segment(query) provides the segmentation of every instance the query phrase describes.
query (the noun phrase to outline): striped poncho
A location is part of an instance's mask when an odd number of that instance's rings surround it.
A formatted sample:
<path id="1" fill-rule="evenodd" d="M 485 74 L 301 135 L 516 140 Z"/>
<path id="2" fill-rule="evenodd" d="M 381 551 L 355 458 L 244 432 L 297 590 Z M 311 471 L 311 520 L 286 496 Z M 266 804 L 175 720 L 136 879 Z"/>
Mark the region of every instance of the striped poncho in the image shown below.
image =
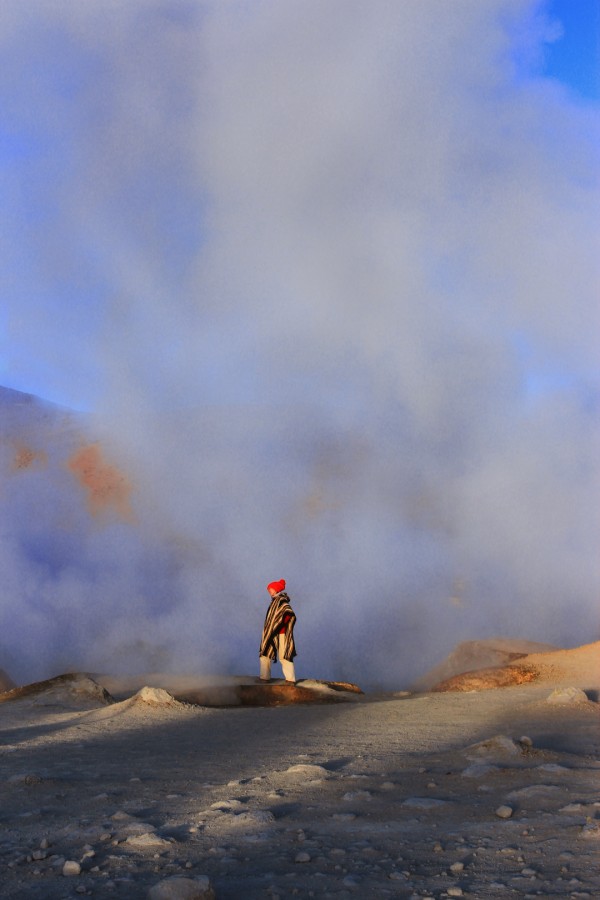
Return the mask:
<path id="1" fill-rule="evenodd" d="M 277 662 L 278 648 L 278 636 L 285 623 L 284 645 L 282 653 L 282 658 L 289 661 L 293 660 L 296 655 L 296 650 L 293 635 L 293 631 L 296 620 L 288 595 L 283 591 L 273 597 L 267 611 L 264 624 L 259 654 Z M 289 617 L 286 624 L 285 617 Z"/>

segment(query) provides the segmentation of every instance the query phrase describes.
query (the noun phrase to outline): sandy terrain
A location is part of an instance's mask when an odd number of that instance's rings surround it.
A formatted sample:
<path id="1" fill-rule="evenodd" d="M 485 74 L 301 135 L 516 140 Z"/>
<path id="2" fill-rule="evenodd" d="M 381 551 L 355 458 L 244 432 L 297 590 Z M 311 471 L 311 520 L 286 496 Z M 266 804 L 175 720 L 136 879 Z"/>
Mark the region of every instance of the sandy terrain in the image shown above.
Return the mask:
<path id="1" fill-rule="evenodd" d="M 208 883 L 217 898 L 331 897 L 474 898 L 539 897 L 592 898 L 600 896 L 599 644 L 522 658 L 514 664 L 536 666 L 537 678 L 530 683 L 482 691 L 352 696 L 351 702 L 315 703 L 267 708 L 209 708 L 180 703 L 159 686 L 130 695 L 140 684 L 120 685 L 122 700 L 113 702 L 99 685 L 83 677 L 0 703 L 0 879 L 2 898 L 146 897 L 156 884 L 172 886 L 157 896 L 202 897 Z M 224 687 L 251 686 L 253 679 L 236 679 Z"/>

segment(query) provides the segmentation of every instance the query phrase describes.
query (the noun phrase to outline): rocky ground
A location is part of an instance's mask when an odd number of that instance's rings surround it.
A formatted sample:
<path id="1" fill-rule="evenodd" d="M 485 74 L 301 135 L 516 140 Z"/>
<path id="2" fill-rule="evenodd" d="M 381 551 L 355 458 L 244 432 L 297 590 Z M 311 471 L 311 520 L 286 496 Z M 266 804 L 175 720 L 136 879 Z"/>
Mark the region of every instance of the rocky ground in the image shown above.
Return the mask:
<path id="1" fill-rule="evenodd" d="M 83 896 L 125 898 L 209 896 L 208 885 L 217 898 L 354 897 L 358 898 L 537 897 L 594 898 L 600 896 L 600 746 L 598 676 L 586 663 L 552 670 L 552 679 L 487 691 L 353 696 L 352 702 L 259 708 L 211 708 L 186 705 L 157 690 L 117 703 L 105 703 L 99 690 L 87 703 L 61 703 L 59 696 L 25 696 L 0 704 L 0 896 L 49 900 Z"/>

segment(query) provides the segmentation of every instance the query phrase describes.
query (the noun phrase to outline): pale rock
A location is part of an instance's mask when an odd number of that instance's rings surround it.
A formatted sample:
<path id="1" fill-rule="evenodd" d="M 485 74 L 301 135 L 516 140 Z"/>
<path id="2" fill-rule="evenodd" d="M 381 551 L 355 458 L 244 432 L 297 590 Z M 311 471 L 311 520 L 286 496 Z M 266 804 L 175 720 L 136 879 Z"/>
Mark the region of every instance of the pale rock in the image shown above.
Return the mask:
<path id="1" fill-rule="evenodd" d="M 447 889 L 446 893 L 450 897 L 463 897 L 463 891 L 460 887 L 452 886 Z"/>
<path id="2" fill-rule="evenodd" d="M 302 851 L 297 853 L 295 857 L 295 863 L 306 863 L 310 862 L 311 858 L 310 854 L 306 851 Z"/>
<path id="3" fill-rule="evenodd" d="M 159 882 L 148 891 L 147 900 L 214 900 L 215 895 L 207 876 L 199 876 L 193 879 L 176 876 L 170 876 Z"/>
<path id="4" fill-rule="evenodd" d="M 507 819 L 513 816 L 513 810 L 510 806 L 506 805 L 500 805 L 495 811 L 496 816 L 502 819 Z"/>
<path id="5" fill-rule="evenodd" d="M 465 867 L 463 862 L 457 861 L 450 866 L 450 870 L 452 874 L 457 874 L 462 873 Z"/>
<path id="6" fill-rule="evenodd" d="M 62 870 L 62 874 L 67 877 L 80 875 L 81 871 L 81 866 L 79 862 L 74 860 L 66 860 L 63 865 Z"/>

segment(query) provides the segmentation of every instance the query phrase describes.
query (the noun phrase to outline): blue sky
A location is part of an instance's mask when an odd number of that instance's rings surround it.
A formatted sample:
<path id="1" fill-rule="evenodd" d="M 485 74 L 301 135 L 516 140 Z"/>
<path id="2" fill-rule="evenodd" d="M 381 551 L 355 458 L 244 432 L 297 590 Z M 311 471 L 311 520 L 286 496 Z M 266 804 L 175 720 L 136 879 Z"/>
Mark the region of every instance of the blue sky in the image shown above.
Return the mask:
<path id="1" fill-rule="evenodd" d="M 110 80 L 103 57 L 92 45 L 77 46 L 72 34 L 66 47 L 61 47 L 58 28 L 49 27 L 39 46 L 30 45 L 32 56 L 28 60 L 27 37 L 23 46 L 7 43 L 6 66 L 19 68 L 18 82 L 23 86 L 14 99 L 22 105 L 32 101 L 32 115 L 22 108 L 9 110 L 0 123 L 4 208 L 14 211 L 8 243 L 11 253 L 4 291 L 7 303 L 0 315 L 0 384 L 43 395 L 78 408 L 93 408 L 97 398 L 98 373 L 92 372 L 92 360 L 85 347 L 85 334 L 101 329 L 106 313 L 111 276 L 105 281 L 102 262 L 102 239 L 90 237 L 71 250 L 73 260 L 63 267 L 49 259 L 40 266 L 38 257 L 31 260 L 30 237 L 44 235 L 52 242 L 53 223 L 60 214 L 61 194 L 46 198 L 45 183 L 65 184 L 65 193 L 78 190 L 69 172 L 76 167 L 71 155 L 85 136 L 85 118 L 71 117 L 67 108 L 85 104 L 95 79 Z M 186 162 L 171 158 L 157 147 L 156 161 L 140 170 L 138 178 L 130 178 L 108 212 L 124 229 L 140 232 L 155 227 L 154 243 L 161 246 L 162 265 L 170 290 L 182 281 L 205 237 L 204 220 L 206 195 L 203 189 L 190 190 L 185 175 L 178 177 Z M 596 107 L 600 101 L 600 0 L 551 0 L 540 7 L 561 26 L 558 39 L 546 43 L 539 64 L 541 75 L 556 79 L 568 88 L 572 101 Z M 70 342 L 67 355 L 47 353 L 43 348 L 45 332 L 56 342 L 57 322 L 62 322 L 62 334 L 77 333 L 83 340 Z M 565 377 L 559 361 L 546 360 L 541 371 L 530 372 L 530 385 L 556 384 Z M 47 79 L 49 97 L 56 104 L 57 114 L 36 109 L 35 82 Z M 185 105 L 185 86 L 173 80 L 169 87 L 172 98 Z M 140 221 L 135 210 L 151 206 L 155 223 Z M 74 379 L 60 369 L 69 359 Z M 22 239 L 14 241 L 15 229 L 22 232 Z M 118 90 L 112 88 L 113 102 L 118 102 Z M 38 269 L 37 277 L 32 279 L 32 262 Z M 99 124 L 92 122 L 89 139 Z M 37 297 L 30 312 L 32 293 Z M 173 11 L 180 4 L 169 4 Z"/>
<path id="2" fill-rule="evenodd" d="M 545 70 L 546 74 L 564 82 L 577 94 L 587 100 L 600 101 L 600 0 L 552 0 L 549 6 L 550 13 L 561 22 L 564 30 L 563 36 L 548 48 Z"/>

